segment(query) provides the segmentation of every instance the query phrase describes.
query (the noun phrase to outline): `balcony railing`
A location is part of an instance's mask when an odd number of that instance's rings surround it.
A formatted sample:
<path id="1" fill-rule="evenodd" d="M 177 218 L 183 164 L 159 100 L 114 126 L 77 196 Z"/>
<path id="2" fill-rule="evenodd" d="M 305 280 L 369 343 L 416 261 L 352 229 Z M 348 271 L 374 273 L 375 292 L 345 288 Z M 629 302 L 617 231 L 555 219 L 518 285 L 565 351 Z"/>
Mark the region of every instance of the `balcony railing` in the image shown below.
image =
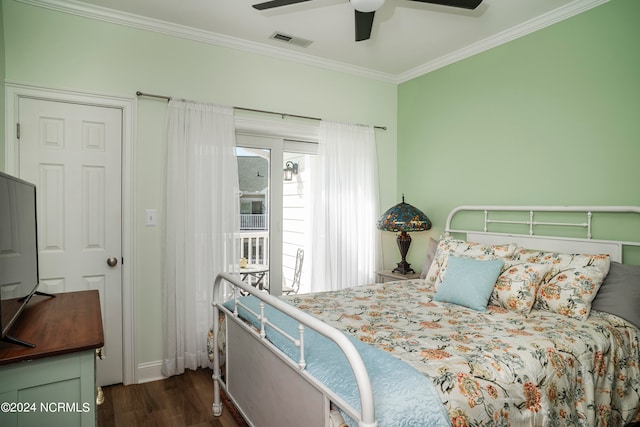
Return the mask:
<path id="1" fill-rule="evenodd" d="M 269 264 L 269 234 L 267 230 L 263 232 L 241 232 L 237 234 L 241 252 L 241 257 L 247 259 L 250 264 Z"/>
<path id="2" fill-rule="evenodd" d="M 268 230 L 268 214 L 240 214 L 240 230 Z"/>
<path id="3" fill-rule="evenodd" d="M 236 235 L 237 237 L 240 248 L 240 254 L 241 258 L 246 258 L 249 264 L 269 265 L 269 231 L 242 231 Z M 261 287 L 265 289 L 269 289 L 269 273 L 266 273 L 261 282 Z M 246 275 L 247 283 L 251 283 L 252 280 L 255 280 L 253 275 Z"/>

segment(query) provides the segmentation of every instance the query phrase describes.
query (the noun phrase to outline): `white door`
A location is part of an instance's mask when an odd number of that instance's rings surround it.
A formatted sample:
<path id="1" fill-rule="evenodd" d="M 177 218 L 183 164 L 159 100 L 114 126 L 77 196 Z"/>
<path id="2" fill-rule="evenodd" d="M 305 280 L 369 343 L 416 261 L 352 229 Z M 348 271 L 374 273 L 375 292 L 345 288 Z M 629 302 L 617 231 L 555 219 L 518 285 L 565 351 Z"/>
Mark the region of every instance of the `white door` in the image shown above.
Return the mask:
<path id="1" fill-rule="evenodd" d="M 244 154 L 248 156 L 257 156 L 267 161 L 267 167 L 260 174 L 254 169 L 243 167 L 241 161 L 238 168 L 239 174 L 246 174 L 252 176 L 254 181 L 261 181 L 264 185 L 264 189 L 258 192 L 265 196 L 264 205 L 268 219 L 268 256 L 269 274 L 265 279 L 270 293 L 274 295 L 281 295 L 282 289 L 282 185 L 273 185 L 273 182 L 281 182 L 282 170 L 282 138 L 236 133 L 236 146 L 250 150 Z M 243 184 L 240 182 L 240 192 L 243 193 Z M 246 234 L 247 230 L 241 230 L 241 234 Z M 239 180 L 244 181 L 240 175 Z M 242 155 L 237 151 L 238 156 Z M 265 176 L 255 176 L 263 174 Z"/>
<path id="2" fill-rule="evenodd" d="M 18 118 L 20 128 L 19 147 L 19 176 L 37 185 L 38 235 L 40 271 L 40 291 L 51 293 L 98 289 L 100 296 L 105 342 L 102 352 L 103 358 L 97 365 L 97 385 L 120 383 L 123 379 L 121 238 L 122 234 L 121 193 L 122 109 L 40 99 L 19 98 Z"/>

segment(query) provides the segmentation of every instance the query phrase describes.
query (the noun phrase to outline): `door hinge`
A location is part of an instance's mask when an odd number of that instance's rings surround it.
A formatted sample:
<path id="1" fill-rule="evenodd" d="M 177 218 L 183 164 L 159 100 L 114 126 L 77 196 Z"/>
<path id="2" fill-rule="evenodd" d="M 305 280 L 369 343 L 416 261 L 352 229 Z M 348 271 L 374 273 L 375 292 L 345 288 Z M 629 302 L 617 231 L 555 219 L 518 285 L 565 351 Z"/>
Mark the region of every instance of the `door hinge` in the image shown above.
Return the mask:
<path id="1" fill-rule="evenodd" d="M 20 124 L 18 123 L 16 123 L 16 135 L 17 139 L 20 139 Z"/>

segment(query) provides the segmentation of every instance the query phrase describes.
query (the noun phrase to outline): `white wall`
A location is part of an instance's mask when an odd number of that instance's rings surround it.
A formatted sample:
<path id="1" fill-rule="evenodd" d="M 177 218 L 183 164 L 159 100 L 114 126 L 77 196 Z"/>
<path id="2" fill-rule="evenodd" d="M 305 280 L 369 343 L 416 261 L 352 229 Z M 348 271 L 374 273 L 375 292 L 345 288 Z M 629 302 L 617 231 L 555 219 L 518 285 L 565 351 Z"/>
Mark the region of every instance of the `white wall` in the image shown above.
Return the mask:
<path id="1" fill-rule="evenodd" d="M 311 171 L 311 155 L 303 154 L 289 154 L 285 153 L 284 158 L 285 162 L 289 160 L 298 163 L 298 174 L 293 176 L 293 181 L 283 182 L 283 277 L 287 285 L 291 285 L 293 277 L 298 247 L 304 249 L 305 255 L 302 270 L 301 291 L 309 291 L 309 277 L 311 257 L 310 230 L 310 216 L 311 196 L 309 182 Z"/>

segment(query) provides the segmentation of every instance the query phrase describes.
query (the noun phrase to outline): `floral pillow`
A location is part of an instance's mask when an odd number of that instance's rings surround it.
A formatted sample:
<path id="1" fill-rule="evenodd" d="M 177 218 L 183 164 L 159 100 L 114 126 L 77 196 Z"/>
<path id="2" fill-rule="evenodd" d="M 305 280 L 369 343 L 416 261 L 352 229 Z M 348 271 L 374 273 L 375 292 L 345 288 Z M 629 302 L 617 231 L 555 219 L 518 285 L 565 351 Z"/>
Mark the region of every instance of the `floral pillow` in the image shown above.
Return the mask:
<path id="1" fill-rule="evenodd" d="M 524 261 L 532 263 L 551 264 L 557 268 L 561 268 L 573 266 L 584 266 L 588 265 L 609 270 L 610 258 L 608 254 L 596 255 L 576 254 L 572 254 L 535 250 L 518 247 L 514 253 L 512 259 L 518 261 Z"/>
<path id="2" fill-rule="evenodd" d="M 531 311 L 536 299 L 536 294 L 539 286 L 552 269 L 552 264 L 539 264 L 517 261 L 507 261 L 504 266 L 501 273 L 498 277 L 491 296 L 490 304 L 500 306 L 508 310 L 520 313 L 526 315 Z"/>
<path id="3" fill-rule="evenodd" d="M 513 255 L 517 247 L 517 244 L 495 245 L 489 245 L 455 239 L 446 234 L 441 237 L 437 247 L 434 260 L 430 267 L 425 279 L 429 283 L 434 284 L 436 289 L 442 281 L 446 272 L 448 255 L 451 255 L 482 260 L 507 259 Z"/>
<path id="4" fill-rule="evenodd" d="M 528 250 L 519 248 L 514 256 L 515 259 L 553 265 L 552 271 L 549 276 L 538 288 L 534 308 L 558 313 L 566 316 L 583 320 L 587 318 L 591 309 L 591 304 L 609 270 L 611 257 L 607 254 L 592 255 L 580 254 L 566 254 L 560 253 Z"/>

